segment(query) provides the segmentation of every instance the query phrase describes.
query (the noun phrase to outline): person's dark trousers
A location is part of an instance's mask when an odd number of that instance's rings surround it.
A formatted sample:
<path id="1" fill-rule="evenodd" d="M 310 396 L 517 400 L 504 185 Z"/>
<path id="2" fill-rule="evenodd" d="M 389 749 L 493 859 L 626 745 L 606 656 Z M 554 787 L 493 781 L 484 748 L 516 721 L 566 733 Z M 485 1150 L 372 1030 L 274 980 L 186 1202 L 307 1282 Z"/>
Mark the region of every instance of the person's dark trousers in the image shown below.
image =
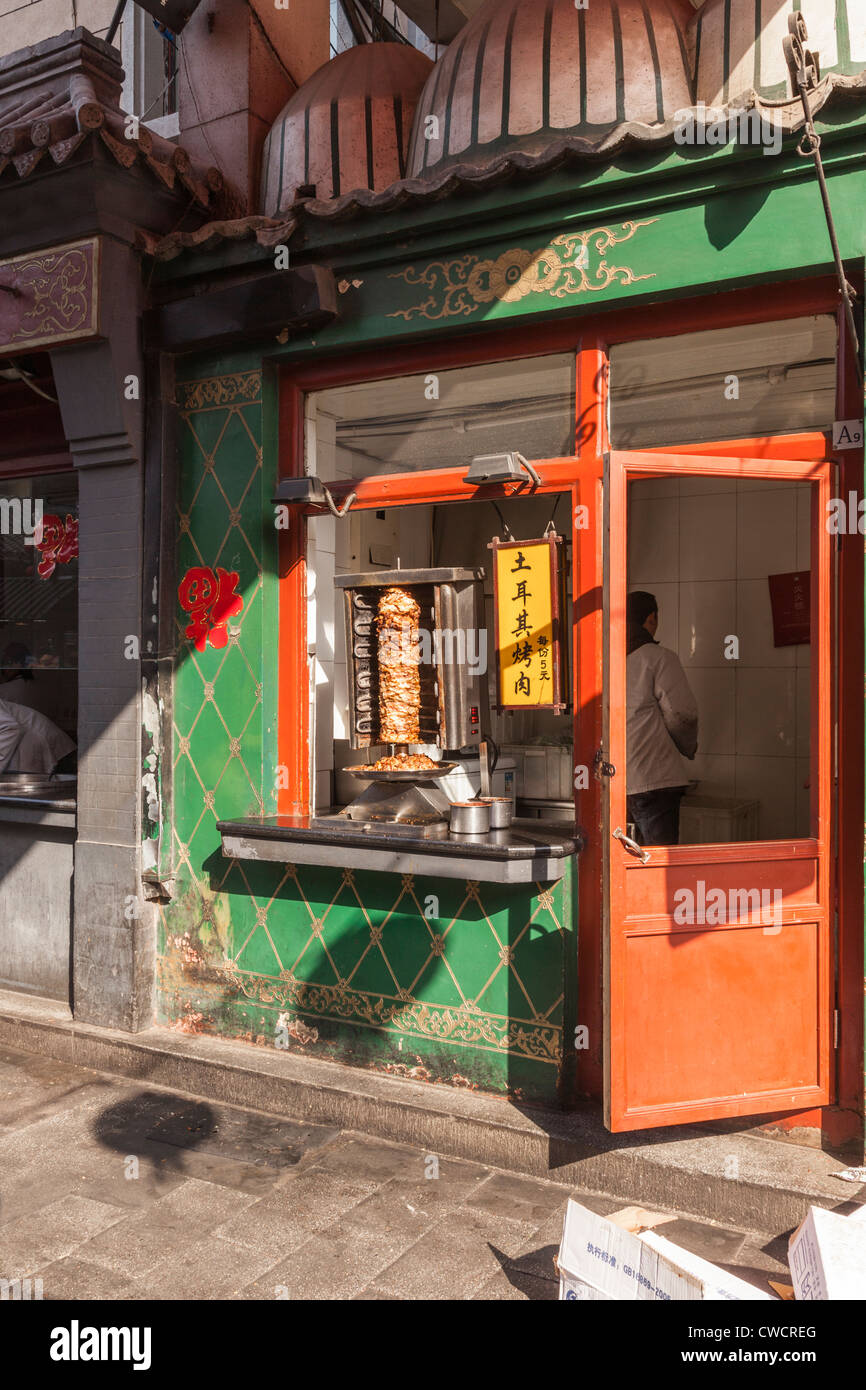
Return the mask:
<path id="1" fill-rule="evenodd" d="M 686 785 L 654 790 L 627 796 L 627 819 L 636 826 L 636 841 L 642 845 L 676 845 L 679 841 L 679 819 L 681 799 L 687 790 Z"/>

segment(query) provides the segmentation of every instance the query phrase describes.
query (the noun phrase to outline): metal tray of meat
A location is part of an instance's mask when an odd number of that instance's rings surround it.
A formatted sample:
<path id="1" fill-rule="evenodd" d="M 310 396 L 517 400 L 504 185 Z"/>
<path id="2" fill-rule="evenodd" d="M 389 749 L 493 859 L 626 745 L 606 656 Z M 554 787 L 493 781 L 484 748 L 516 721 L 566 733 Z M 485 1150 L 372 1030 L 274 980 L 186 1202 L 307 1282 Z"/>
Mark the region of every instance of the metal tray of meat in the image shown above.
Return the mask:
<path id="1" fill-rule="evenodd" d="M 412 769 L 380 770 L 367 765 L 346 767 L 343 771 L 355 777 L 374 782 L 418 782 L 436 779 L 446 775 L 459 765 L 455 762 L 441 762 L 436 763 L 435 767 Z"/>

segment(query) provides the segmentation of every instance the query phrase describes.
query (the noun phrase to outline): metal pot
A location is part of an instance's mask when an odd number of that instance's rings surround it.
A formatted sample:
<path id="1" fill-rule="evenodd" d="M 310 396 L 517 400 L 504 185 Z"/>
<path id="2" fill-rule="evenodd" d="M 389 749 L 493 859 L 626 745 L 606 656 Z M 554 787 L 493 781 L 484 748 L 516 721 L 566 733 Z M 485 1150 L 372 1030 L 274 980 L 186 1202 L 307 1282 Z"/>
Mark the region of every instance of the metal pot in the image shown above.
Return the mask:
<path id="1" fill-rule="evenodd" d="M 456 834 L 479 835 L 486 834 L 490 828 L 490 811 L 488 806 L 479 800 L 461 802 L 450 803 L 450 830 Z"/>
<path id="2" fill-rule="evenodd" d="M 481 804 L 488 806 L 489 810 L 489 821 L 491 829 L 502 829 L 510 826 L 513 818 L 513 805 L 511 797 L 491 796 L 478 798 Z"/>

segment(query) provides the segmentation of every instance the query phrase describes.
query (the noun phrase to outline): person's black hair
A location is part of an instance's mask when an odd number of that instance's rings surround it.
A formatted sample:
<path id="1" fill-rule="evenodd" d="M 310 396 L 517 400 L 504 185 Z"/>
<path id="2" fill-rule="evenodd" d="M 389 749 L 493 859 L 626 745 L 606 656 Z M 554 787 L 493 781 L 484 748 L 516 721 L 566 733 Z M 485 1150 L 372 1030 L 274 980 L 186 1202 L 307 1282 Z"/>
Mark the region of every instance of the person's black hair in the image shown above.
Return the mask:
<path id="1" fill-rule="evenodd" d="M 630 593 L 627 598 L 627 622 L 642 626 L 651 615 L 658 612 L 658 604 L 654 595 L 646 591 L 637 590 Z"/>
<path id="2" fill-rule="evenodd" d="M 30 681 L 34 679 L 33 674 L 29 667 L 31 655 L 25 644 L 18 642 L 12 642 L 7 645 L 0 659 L 0 674 L 10 670 L 16 670 L 17 678 Z"/>

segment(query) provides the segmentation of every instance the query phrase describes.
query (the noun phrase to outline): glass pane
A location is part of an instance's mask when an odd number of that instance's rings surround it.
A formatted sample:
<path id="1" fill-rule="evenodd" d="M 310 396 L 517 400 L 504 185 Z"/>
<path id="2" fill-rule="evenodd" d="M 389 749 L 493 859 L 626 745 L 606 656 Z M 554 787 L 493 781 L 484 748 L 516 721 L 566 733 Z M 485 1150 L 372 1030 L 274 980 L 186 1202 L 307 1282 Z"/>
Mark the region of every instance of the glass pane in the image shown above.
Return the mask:
<path id="1" fill-rule="evenodd" d="M 0 771 L 51 771 L 52 751 L 70 752 L 70 740 L 75 739 L 77 720 L 78 590 L 77 480 L 71 472 L 43 477 L 8 479 L 0 482 L 0 720 Z M 16 750 L 9 751 L 10 729 L 3 738 L 4 720 L 23 721 L 33 726 Z M 35 720 L 21 714 L 22 708 L 42 717 Z"/>
<path id="2" fill-rule="evenodd" d="M 800 838 L 810 835 L 811 642 L 809 615 L 810 563 L 810 484 L 802 482 L 682 476 L 631 481 L 628 508 L 627 757 L 628 820 L 636 827 L 638 842 L 691 844 Z"/>
<path id="3" fill-rule="evenodd" d="M 312 582 L 308 620 L 316 642 L 314 780 L 317 810 L 348 803 L 359 793 L 360 783 L 343 769 L 374 760 L 390 751 L 385 744 L 359 750 L 351 748 L 351 726 L 342 591 L 334 588 L 334 577 L 342 574 L 445 567 L 483 570 L 483 629 L 467 647 L 471 654 L 470 665 L 482 679 L 486 698 L 481 712 L 483 732 L 491 734 L 499 752 L 493 792 L 516 797 L 520 814 L 568 824 L 574 820 L 573 724 L 571 710 L 559 715 L 543 710 L 497 713 L 493 597 L 490 539 L 503 535 L 503 521 L 517 539 L 541 537 L 551 519 L 561 534 L 568 532 L 570 496 L 564 494 L 499 501 L 407 506 L 358 510 L 340 522 L 326 516 L 310 519 L 308 557 Z M 448 750 L 460 767 L 447 790 L 472 795 L 478 788 L 478 750 Z M 562 549 L 566 583 L 566 612 L 570 612 L 571 550 L 567 540 Z M 565 671 L 571 670 L 571 622 L 563 622 Z M 411 751 L 441 756 L 435 745 L 412 745 Z"/>
<path id="4" fill-rule="evenodd" d="M 530 460 L 574 455 L 574 355 L 565 354 L 392 378 L 315 393 L 307 399 L 307 471 L 325 478 L 356 478 L 369 475 L 469 466 L 474 456 L 515 451 Z"/>
<path id="5" fill-rule="evenodd" d="M 637 449 L 731 438 L 748 438 L 807 430 L 830 430 L 834 419 L 836 327 L 832 316 L 815 316 L 776 323 L 742 326 L 617 345 L 610 352 L 610 431 L 613 448 Z"/>

